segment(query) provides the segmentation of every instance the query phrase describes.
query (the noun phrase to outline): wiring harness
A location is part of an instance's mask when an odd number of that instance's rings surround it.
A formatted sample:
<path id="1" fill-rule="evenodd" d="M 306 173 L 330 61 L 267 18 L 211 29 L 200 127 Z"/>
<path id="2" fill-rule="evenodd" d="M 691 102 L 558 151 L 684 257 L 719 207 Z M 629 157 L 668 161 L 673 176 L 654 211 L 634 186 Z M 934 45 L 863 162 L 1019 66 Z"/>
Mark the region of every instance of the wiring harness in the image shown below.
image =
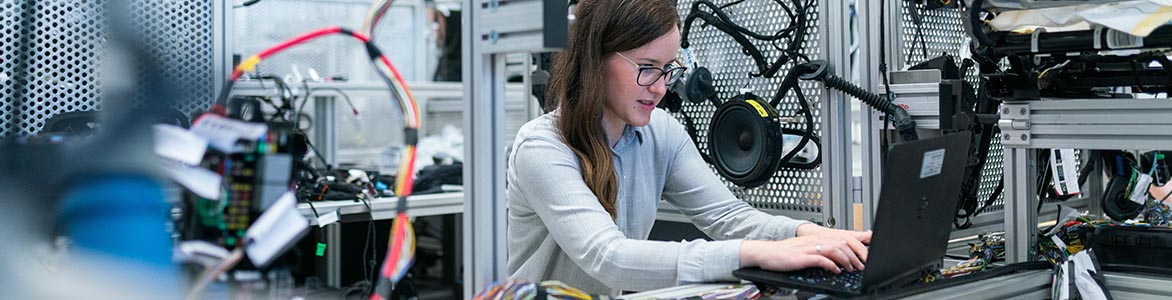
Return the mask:
<path id="1" fill-rule="evenodd" d="M 969 259 L 962 261 L 955 266 L 942 269 L 940 272 L 944 278 L 950 278 L 965 275 L 984 270 L 995 261 L 1004 259 L 1005 253 L 1005 241 L 1002 235 L 998 235 L 987 234 L 979 236 L 979 242 L 975 243 L 970 243 L 969 255 Z"/>
<path id="2" fill-rule="evenodd" d="M 1068 256 L 1080 252 L 1090 246 L 1089 236 L 1094 232 L 1096 227 L 1108 226 L 1112 226 L 1112 222 L 1105 220 L 1094 220 L 1080 216 L 1057 225 L 1048 232 L 1041 233 L 1037 245 L 1038 254 L 1047 261 L 1054 265 L 1064 262 Z M 1059 246 L 1054 240 L 1062 241 L 1065 247 Z"/>
<path id="3" fill-rule="evenodd" d="M 745 0 L 736 1 L 720 6 L 708 0 L 700 0 L 693 4 L 689 13 L 684 20 L 681 36 L 681 47 L 686 50 L 690 45 L 688 39 L 693 22 L 697 19 L 701 19 L 710 25 L 729 35 L 743 48 L 743 52 L 752 58 L 759 72 L 748 74 L 751 76 L 769 78 L 774 77 L 781 68 L 797 56 L 809 62 L 809 58 L 799 52 L 806 36 L 808 17 L 808 9 L 814 4 L 814 0 L 793 0 L 788 3 L 781 0 L 773 0 L 784 10 L 790 21 L 790 25 L 770 35 L 760 34 L 747 29 L 733 22 L 724 9 L 740 3 Z M 762 51 L 748 39 L 751 38 L 763 41 L 768 41 L 780 54 L 772 64 L 767 62 Z M 777 43 L 787 39 L 784 48 Z M 711 12 L 703 10 L 704 6 L 708 8 Z"/>
<path id="4" fill-rule="evenodd" d="M 405 275 L 414 259 L 415 239 L 413 227 L 406 213 L 407 207 L 407 198 L 411 195 L 414 178 L 413 174 L 420 122 L 418 106 L 403 78 L 388 58 L 372 41 L 367 35 L 335 26 L 315 30 L 288 40 L 247 58 L 235 68 L 209 112 L 222 115 L 226 114 L 225 105 L 234 83 L 246 72 L 253 71 L 262 60 L 296 45 L 328 35 L 339 34 L 350 36 L 362 42 L 380 79 L 386 84 L 403 115 L 405 143 L 405 149 L 396 178 L 395 193 L 398 198 L 387 255 L 379 272 L 380 278 L 370 299 L 383 299 L 388 296 L 395 283 Z"/>
<path id="5" fill-rule="evenodd" d="M 904 142 L 914 141 L 918 140 L 918 135 L 915 130 L 916 126 L 915 122 L 904 108 L 894 104 L 889 98 L 875 94 L 833 74 L 829 70 L 829 62 L 818 60 L 801 64 L 793 68 L 787 78 L 788 83 L 783 80 L 782 89 L 778 90 L 778 95 L 784 95 L 789 88 L 798 88 L 796 81 L 791 75 L 803 80 L 811 80 L 823 82 L 827 88 L 838 90 L 858 99 L 865 104 L 878 111 L 883 112 L 891 116 L 891 120 Z M 781 101 L 776 96 L 773 101 Z"/>
<path id="6" fill-rule="evenodd" d="M 587 293 L 559 281 L 554 280 L 537 283 L 511 280 L 495 282 L 487 287 L 473 298 L 475 300 L 528 300 L 535 299 L 579 300 L 606 299 L 605 295 L 597 298 Z"/>
<path id="7" fill-rule="evenodd" d="M 771 34 L 760 34 L 735 23 L 725 10 L 744 1 L 740 0 L 721 5 L 707 0 L 701 0 L 692 4 L 689 14 L 684 19 L 681 34 L 681 48 L 690 53 L 688 49 L 691 45 L 689 38 L 695 21 L 699 19 L 704 21 L 704 26 L 711 26 L 732 37 L 737 44 L 741 46 L 744 54 L 750 56 L 758 71 L 749 73 L 750 77 L 772 78 L 786 65 L 797 58 L 807 62 L 809 58 L 800 52 L 807 35 L 809 19 L 809 10 L 815 3 L 811 0 L 774 0 L 782 9 L 788 18 L 789 25 Z M 809 104 L 794 83 L 799 105 L 799 113 L 804 117 L 805 129 L 781 128 L 784 134 L 802 136 L 796 146 L 780 158 L 779 166 L 807 170 L 817 168 L 821 161 L 821 147 L 820 140 L 814 133 L 813 114 Z M 792 163 L 792 159 L 805 148 L 808 143 L 814 143 L 818 149 L 818 154 L 812 161 L 801 163 Z M 671 111 L 681 113 L 686 128 L 694 143 L 700 149 L 697 131 L 691 117 L 683 110 L 676 107 Z M 768 42 L 780 54 L 772 63 L 767 62 L 764 52 L 753 43 L 752 39 Z M 776 95 L 771 104 L 776 108 L 786 93 L 782 92 Z M 702 157 L 709 163 L 715 162 L 710 156 L 701 151 Z M 706 68 L 693 66 L 694 72 L 708 72 Z M 710 98 L 719 107 L 721 102 Z M 688 63 L 694 63 L 689 55 Z M 698 102 L 700 99 L 689 99 Z"/>

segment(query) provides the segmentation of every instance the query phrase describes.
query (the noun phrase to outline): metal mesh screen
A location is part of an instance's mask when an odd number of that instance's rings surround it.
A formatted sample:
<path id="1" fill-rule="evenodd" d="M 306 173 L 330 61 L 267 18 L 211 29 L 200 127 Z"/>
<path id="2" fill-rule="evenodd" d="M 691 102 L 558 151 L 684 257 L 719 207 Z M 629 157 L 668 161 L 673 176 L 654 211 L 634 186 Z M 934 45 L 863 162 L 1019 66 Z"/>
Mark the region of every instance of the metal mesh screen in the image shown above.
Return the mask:
<path id="1" fill-rule="evenodd" d="M 213 82 L 214 72 L 218 71 L 213 60 L 213 53 L 217 47 L 227 46 L 213 44 L 214 32 L 210 27 L 213 22 L 213 6 L 216 1 L 155 1 L 141 0 L 132 2 L 131 14 L 132 26 L 144 37 L 146 49 L 161 60 L 161 71 L 174 89 L 173 93 L 179 97 L 172 107 L 185 115 L 208 109 L 215 98 L 214 90 L 220 83 Z M 148 73 L 137 72 L 139 81 L 161 80 Z M 140 88 L 136 92 L 141 94 L 145 92 Z"/>
<path id="2" fill-rule="evenodd" d="M 126 79 L 120 78 L 102 78 L 104 71 L 103 61 L 107 44 L 105 10 L 101 1 L 40 1 L 33 7 L 31 16 L 25 16 L 26 1 L 4 0 L 0 2 L 0 90 L 5 100 L 0 105 L 0 135 L 31 135 L 39 133 L 51 117 L 65 112 L 101 110 L 105 83 Z M 217 1 L 132 1 L 131 24 L 148 43 L 147 48 L 162 60 L 164 72 L 169 80 L 178 83 L 176 94 L 184 96 L 174 107 L 183 114 L 207 108 L 213 96 L 213 75 L 215 71 L 212 54 L 214 46 L 213 8 Z M 17 67 L 22 47 L 31 47 L 24 75 L 25 86 L 19 120 L 11 120 L 16 111 L 13 95 L 20 87 L 16 86 Z M 28 37 L 29 45 L 20 45 L 22 26 L 25 17 L 32 19 Z"/>
<path id="3" fill-rule="evenodd" d="M 909 6 L 910 1 L 899 1 L 902 6 L 902 51 L 896 53 L 902 54 L 907 66 L 913 65 L 925 61 L 923 50 L 926 46 L 928 58 L 947 53 L 956 57 L 966 57 L 967 48 L 970 41 L 963 27 L 961 12 L 955 9 L 924 10 L 921 5 Z M 982 174 L 977 199 L 982 202 L 989 198 L 1000 180 L 1003 170 L 1003 148 L 999 134 L 993 137 Z M 1003 210 L 1004 202 L 1004 192 L 994 203 L 979 214 L 989 214 Z M 976 68 L 972 68 L 965 77 L 968 82 L 976 84 L 977 80 Z M 916 24 L 913 13 L 919 13 L 920 24 Z"/>
<path id="4" fill-rule="evenodd" d="M 775 78 L 749 77 L 748 73 L 757 72 L 756 66 L 750 57 L 742 54 L 742 48 L 728 35 L 712 27 L 703 27 L 703 21 L 698 19 L 693 25 L 689 35 L 690 49 L 698 63 L 711 71 L 714 77 L 714 84 L 721 99 L 731 99 L 742 89 L 747 89 L 762 97 L 771 97 L 779 87 L 783 76 L 788 72 L 789 66 L 783 67 Z M 722 178 L 736 196 L 757 208 L 791 211 L 821 213 L 823 188 L 823 173 L 820 168 L 812 170 L 798 170 L 782 168 L 764 185 L 750 189 L 742 188 Z M 762 0 L 748 0 L 724 9 L 738 25 L 759 33 L 771 34 L 789 25 L 791 21 L 783 8 L 774 1 Z M 708 147 L 707 135 L 709 124 L 717 108 L 706 102 L 701 104 L 685 102 L 683 109 L 696 123 L 700 151 L 706 154 Z M 818 29 L 820 2 L 816 2 L 808 11 L 807 37 L 801 52 L 813 60 L 821 56 L 819 44 L 822 34 Z M 821 136 L 821 114 L 822 90 L 814 83 L 804 81 L 801 85 L 814 116 L 815 135 Z M 800 118 L 798 100 L 791 92 L 777 108 L 782 116 Z M 780 53 L 770 43 L 758 41 L 756 45 L 771 63 Z M 687 16 L 694 1 L 679 1 L 678 6 L 682 18 Z M 805 130 L 803 123 L 783 124 L 788 128 Z M 718 1 L 717 5 L 733 1 Z M 675 118 L 684 118 L 679 114 L 675 114 Z"/>

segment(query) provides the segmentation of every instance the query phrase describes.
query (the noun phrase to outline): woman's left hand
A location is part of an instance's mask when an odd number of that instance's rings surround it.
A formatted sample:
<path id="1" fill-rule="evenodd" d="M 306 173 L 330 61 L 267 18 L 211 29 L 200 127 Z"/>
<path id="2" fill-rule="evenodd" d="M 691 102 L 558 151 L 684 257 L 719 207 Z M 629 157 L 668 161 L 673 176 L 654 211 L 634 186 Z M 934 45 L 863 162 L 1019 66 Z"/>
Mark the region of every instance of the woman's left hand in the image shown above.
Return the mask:
<path id="1" fill-rule="evenodd" d="M 872 231 L 854 231 L 835 229 L 823 227 L 812 223 L 806 223 L 798 227 L 796 231 L 796 236 L 819 236 L 828 237 L 844 241 L 851 251 L 853 251 L 862 262 L 866 262 L 869 249 L 865 246 L 871 241 Z"/>

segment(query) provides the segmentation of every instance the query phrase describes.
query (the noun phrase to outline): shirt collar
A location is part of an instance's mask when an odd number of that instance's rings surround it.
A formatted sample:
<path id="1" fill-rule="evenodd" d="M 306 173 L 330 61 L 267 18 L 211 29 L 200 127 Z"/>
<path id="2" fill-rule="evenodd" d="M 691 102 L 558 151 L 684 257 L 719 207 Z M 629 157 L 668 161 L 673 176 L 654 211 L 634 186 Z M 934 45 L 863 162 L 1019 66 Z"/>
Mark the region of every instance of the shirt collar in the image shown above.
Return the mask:
<path id="1" fill-rule="evenodd" d="M 616 154 L 621 150 L 628 147 L 632 145 L 640 145 L 643 143 L 643 139 L 642 134 L 640 128 L 635 127 L 628 124 L 624 127 L 623 133 L 619 141 L 612 149 Z"/>

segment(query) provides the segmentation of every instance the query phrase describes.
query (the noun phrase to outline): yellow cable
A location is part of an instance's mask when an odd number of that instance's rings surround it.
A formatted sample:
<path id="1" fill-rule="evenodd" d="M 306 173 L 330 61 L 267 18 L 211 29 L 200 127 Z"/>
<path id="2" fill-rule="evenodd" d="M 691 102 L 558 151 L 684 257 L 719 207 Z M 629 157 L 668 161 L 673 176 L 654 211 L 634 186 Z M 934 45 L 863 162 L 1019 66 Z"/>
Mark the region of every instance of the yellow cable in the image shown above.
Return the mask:
<path id="1" fill-rule="evenodd" d="M 237 69 L 246 72 L 251 72 L 255 70 L 256 66 L 260 63 L 262 59 L 257 55 L 252 55 L 238 65 Z"/>

